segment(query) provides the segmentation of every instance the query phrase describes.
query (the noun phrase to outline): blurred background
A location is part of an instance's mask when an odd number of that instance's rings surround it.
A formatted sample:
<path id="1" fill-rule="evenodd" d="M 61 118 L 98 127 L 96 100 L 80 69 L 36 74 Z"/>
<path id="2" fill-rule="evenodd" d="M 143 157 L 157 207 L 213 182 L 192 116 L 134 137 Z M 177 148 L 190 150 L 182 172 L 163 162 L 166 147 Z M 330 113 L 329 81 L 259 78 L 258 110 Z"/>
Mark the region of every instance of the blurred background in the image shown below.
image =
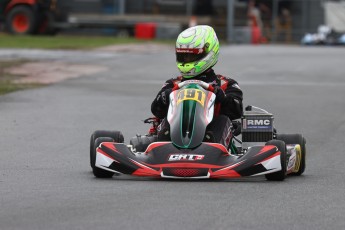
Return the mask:
<path id="1" fill-rule="evenodd" d="M 54 35 L 58 33 L 69 34 L 81 34 L 102 35 L 139 38 L 144 39 L 174 39 L 184 29 L 195 24 L 207 24 L 214 27 L 220 39 L 232 43 L 255 44 L 277 43 L 330 44 L 343 44 L 345 29 L 345 1 L 307 0 L 139 0 L 7 0 L 0 0 L 0 25 L 1 31 L 14 34 L 37 34 Z"/>
<path id="2" fill-rule="evenodd" d="M 242 229 L 274 230 L 279 229 L 345 229 L 345 160 L 344 149 L 345 123 L 345 48 L 345 36 L 345 1 L 300 0 L 62 0 L 0 0 L 0 225 L 0 229 L 50 230 L 67 229 Z M 282 183 L 278 182 L 266 183 L 264 178 L 234 181 L 165 181 L 118 177 L 108 180 L 96 180 L 91 172 L 89 156 L 89 139 L 94 130 L 119 130 L 123 132 L 126 144 L 136 134 L 146 134 L 149 128 L 142 120 L 152 116 L 150 106 L 165 81 L 180 74 L 176 66 L 174 43 L 178 34 L 184 29 L 195 24 L 208 24 L 214 27 L 221 42 L 221 55 L 215 69 L 217 73 L 236 79 L 244 93 L 244 105 L 255 105 L 275 114 L 274 124 L 279 133 L 301 133 L 307 138 L 307 170 L 303 176 L 291 178 Z"/>

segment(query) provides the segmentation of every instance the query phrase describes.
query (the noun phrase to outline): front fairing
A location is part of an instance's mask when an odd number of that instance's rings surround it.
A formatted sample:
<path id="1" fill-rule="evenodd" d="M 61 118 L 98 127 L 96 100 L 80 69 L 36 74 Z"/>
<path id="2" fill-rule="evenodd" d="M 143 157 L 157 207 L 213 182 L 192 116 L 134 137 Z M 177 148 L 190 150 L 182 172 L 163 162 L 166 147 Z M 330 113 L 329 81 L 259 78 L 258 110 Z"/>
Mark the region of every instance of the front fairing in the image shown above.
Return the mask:
<path id="1" fill-rule="evenodd" d="M 173 92 L 170 96 L 170 103 L 168 113 L 168 121 L 170 125 L 170 133 L 173 144 L 181 148 L 194 148 L 200 145 L 204 138 L 207 125 L 211 122 L 213 118 L 215 97 L 213 93 L 204 89 L 196 84 L 191 84 Z"/>

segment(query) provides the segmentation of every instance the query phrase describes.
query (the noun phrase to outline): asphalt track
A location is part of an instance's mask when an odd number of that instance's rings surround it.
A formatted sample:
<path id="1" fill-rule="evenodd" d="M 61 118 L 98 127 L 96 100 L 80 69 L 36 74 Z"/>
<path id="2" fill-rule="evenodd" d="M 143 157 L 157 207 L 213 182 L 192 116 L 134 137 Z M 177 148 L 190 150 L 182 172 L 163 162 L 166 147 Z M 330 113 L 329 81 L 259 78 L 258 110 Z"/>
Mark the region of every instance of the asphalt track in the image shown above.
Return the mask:
<path id="1" fill-rule="evenodd" d="M 307 139 L 308 158 L 306 173 L 300 177 L 291 177 L 283 182 L 268 182 L 262 177 L 237 180 L 205 181 L 141 179 L 124 176 L 111 179 L 95 179 L 89 167 L 89 136 L 95 129 L 117 129 L 123 131 L 126 141 L 136 133 L 145 133 L 148 127 L 140 122 L 150 115 L 150 103 L 165 80 L 177 73 L 172 49 L 164 49 L 160 52 L 132 52 L 120 53 L 94 52 L 68 52 L 0 50 L 0 59 L 18 57 L 96 64 L 108 67 L 108 71 L 94 75 L 66 81 L 42 88 L 17 92 L 0 97 L 0 229 L 34 229 L 210 229 L 345 229 L 345 156 L 344 152 L 345 118 L 345 49 L 332 47 L 231 46 L 222 48 L 220 60 L 215 71 L 236 78 L 245 94 L 245 103 L 260 106 L 275 114 L 275 124 L 279 133 L 302 133 Z"/>

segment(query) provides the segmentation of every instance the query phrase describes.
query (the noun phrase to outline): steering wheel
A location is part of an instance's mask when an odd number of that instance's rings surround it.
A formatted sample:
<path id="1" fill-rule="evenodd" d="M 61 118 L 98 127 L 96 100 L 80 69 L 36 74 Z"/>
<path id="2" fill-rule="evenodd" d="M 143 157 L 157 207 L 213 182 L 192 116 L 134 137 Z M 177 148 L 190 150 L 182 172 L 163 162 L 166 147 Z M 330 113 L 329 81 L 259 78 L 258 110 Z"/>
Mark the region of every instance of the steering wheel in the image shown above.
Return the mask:
<path id="1" fill-rule="evenodd" d="M 176 86 L 172 89 L 175 90 L 179 89 L 185 86 L 186 85 L 192 84 L 196 84 L 209 91 L 214 92 L 214 87 L 210 84 L 200 80 L 187 80 L 185 81 L 184 81 L 176 85 L 174 85 Z"/>

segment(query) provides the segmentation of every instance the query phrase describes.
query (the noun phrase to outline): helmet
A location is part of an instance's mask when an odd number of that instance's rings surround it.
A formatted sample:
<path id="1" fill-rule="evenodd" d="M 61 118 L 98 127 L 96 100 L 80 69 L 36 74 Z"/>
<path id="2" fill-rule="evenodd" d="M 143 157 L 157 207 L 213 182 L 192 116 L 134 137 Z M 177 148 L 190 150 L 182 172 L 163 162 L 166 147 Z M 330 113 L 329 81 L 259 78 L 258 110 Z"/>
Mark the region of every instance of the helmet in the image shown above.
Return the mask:
<path id="1" fill-rule="evenodd" d="M 209 26 L 203 25 L 192 27 L 185 30 L 181 33 L 179 35 L 176 42 L 176 54 L 177 66 L 181 74 L 185 78 L 191 78 L 201 74 L 216 64 L 218 60 L 219 50 L 219 42 L 217 38 L 216 34 L 213 28 Z"/>

